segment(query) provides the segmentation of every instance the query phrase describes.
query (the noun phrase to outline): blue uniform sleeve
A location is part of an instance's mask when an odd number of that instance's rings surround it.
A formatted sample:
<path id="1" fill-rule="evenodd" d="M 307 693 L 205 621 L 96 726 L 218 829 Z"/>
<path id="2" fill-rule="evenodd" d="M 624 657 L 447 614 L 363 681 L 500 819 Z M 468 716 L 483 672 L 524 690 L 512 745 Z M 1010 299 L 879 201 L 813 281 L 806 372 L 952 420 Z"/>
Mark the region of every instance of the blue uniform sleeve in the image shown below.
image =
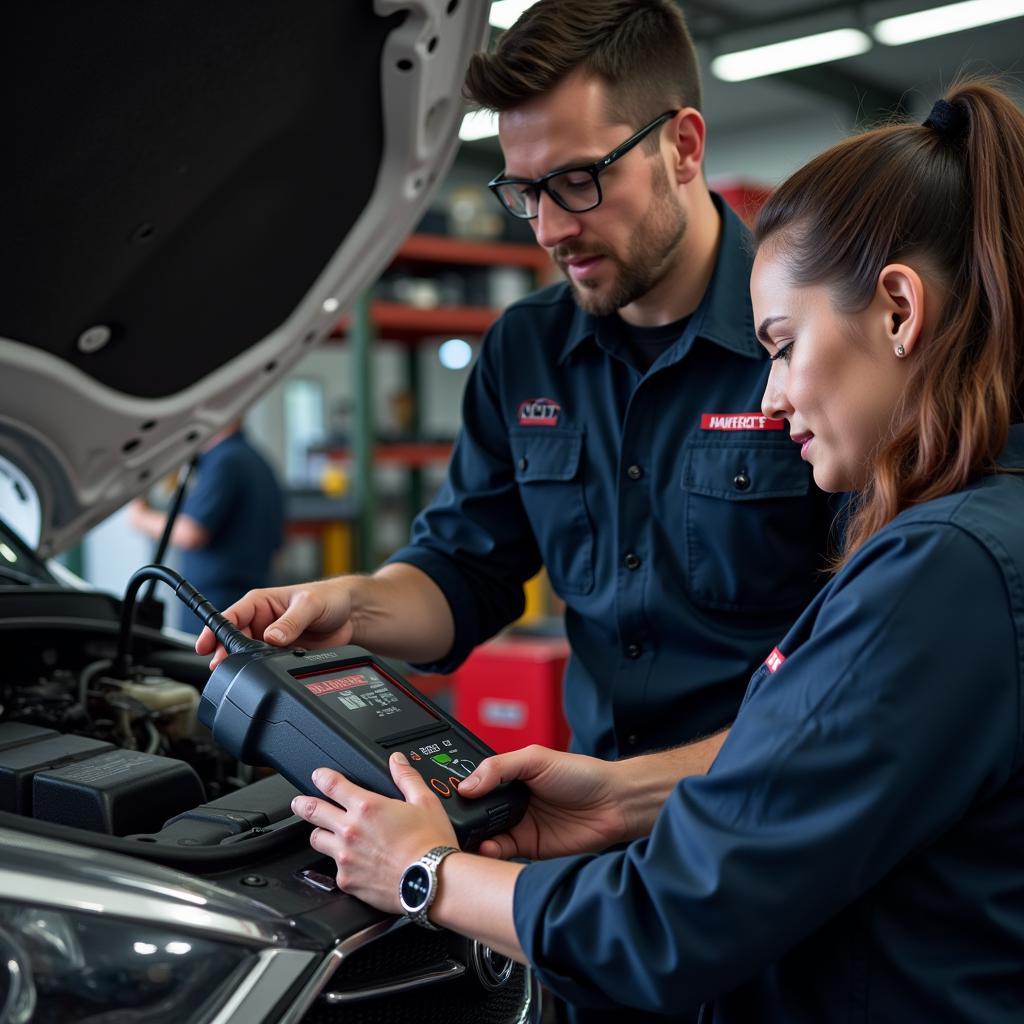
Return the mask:
<path id="1" fill-rule="evenodd" d="M 790 634 L 805 637 L 773 675 L 760 672 L 709 775 L 683 781 L 674 789 L 649 837 L 618 852 L 534 863 L 518 876 L 514 904 L 517 933 L 543 984 L 575 1004 L 682 1010 L 742 984 L 813 933 L 907 858 L 953 827 L 973 804 L 1004 785 L 1020 759 L 1020 661 L 1012 608 L 1020 615 L 1021 600 L 991 554 L 973 536 L 947 524 L 921 523 L 880 535 L 863 548 Z"/>
<path id="2" fill-rule="evenodd" d="M 451 607 L 455 624 L 455 640 L 445 660 L 421 668 L 439 672 L 453 672 L 474 647 L 520 616 L 525 608 L 523 584 L 541 568 L 541 556 L 519 496 L 508 436 L 508 428 L 500 399 L 499 362 L 493 355 L 502 345 L 503 321 L 499 321 L 490 331 L 467 384 L 462 411 L 463 424 L 454 448 L 447 478 L 434 501 L 414 521 L 409 544 L 393 554 L 387 561 L 412 564 L 428 574 L 443 592 Z"/>
<path id="3" fill-rule="evenodd" d="M 218 534 L 229 524 L 232 514 L 237 512 L 239 485 L 238 474 L 243 470 L 240 464 L 215 448 L 201 458 L 194 486 L 188 491 L 181 511 L 195 520 L 212 535 Z"/>

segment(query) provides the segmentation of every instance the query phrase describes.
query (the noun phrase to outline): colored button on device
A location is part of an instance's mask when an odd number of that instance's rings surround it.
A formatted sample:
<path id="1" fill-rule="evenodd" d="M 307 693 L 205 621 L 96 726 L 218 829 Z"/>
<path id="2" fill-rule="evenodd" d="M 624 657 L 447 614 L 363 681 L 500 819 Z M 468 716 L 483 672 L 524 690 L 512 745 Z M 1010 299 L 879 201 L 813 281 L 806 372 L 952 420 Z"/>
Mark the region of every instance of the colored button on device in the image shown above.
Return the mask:
<path id="1" fill-rule="evenodd" d="M 449 798 L 451 795 L 451 788 L 443 782 L 433 777 L 430 781 L 431 787 L 440 794 L 442 798 Z"/>

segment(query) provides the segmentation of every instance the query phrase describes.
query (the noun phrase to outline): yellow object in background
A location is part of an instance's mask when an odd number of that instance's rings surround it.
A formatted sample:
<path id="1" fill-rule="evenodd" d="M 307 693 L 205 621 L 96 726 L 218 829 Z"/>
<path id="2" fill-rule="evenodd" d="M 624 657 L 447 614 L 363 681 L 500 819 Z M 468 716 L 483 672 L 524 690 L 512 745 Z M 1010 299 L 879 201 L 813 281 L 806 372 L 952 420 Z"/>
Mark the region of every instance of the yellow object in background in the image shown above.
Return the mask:
<path id="1" fill-rule="evenodd" d="M 337 521 L 326 523 L 321 532 L 321 546 L 322 570 L 325 577 L 329 577 L 352 572 L 352 528 L 350 523 Z"/>
<path id="2" fill-rule="evenodd" d="M 328 577 L 351 572 L 353 565 L 353 531 L 350 522 L 334 521 L 324 524 L 320 535 L 322 568 L 323 576 Z M 330 462 L 325 465 L 320 477 L 320 485 L 323 492 L 330 497 L 342 497 L 348 490 L 349 476 L 340 465 Z"/>
<path id="3" fill-rule="evenodd" d="M 323 492 L 327 495 L 334 497 L 344 496 L 348 489 L 348 476 L 342 467 L 335 463 L 328 462 L 322 470 L 320 478 L 320 485 Z"/>
<path id="4" fill-rule="evenodd" d="M 523 626 L 533 625 L 547 617 L 551 613 L 550 602 L 550 584 L 544 569 L 524 584 L 524 592 L 526 599 L 526 605 L 523 615 L 517 620 L 516 625 Z"/>

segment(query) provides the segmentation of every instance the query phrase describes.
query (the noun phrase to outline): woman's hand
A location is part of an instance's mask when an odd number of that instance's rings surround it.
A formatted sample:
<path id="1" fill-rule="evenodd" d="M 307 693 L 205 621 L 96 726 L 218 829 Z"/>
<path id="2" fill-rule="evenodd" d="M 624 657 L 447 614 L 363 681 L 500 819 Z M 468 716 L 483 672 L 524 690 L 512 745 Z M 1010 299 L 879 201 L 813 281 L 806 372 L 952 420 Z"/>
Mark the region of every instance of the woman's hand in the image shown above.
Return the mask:
<path id="1" fill-rule="evenodd" d="M 389 761 L 392 776 L 405 800 L 397 800 L 369 792 L 329 769 L 321 768 L 314 773 L 313 781 L 330 801 L 300 795 L 291 802 L 293 812 L 318 827 L 310 835 L 310 845 L 319 852 L 334 859 L 337 870 L 336 880 L 340 889 L 386 912 L 400 913 L 399 884 L 404 870 L 436 845 L 458 846 L 453 827 L 439 799 L 401 753 L 394 753 Z"/>
<path id="2" fill-rule="evenodd" d="M 506 858 L 517 856 L 539 859 L 600 850 L 632 837 L 623 808 L 623 794 L 616 790 L 617 766 L 594 758 L 560 752 L 535 745 L 517 751 L 488 758 L 459 786 L 459 795 L 471 799 L 484 795 L 501 783 L 519 779 L 529 786 L 531 798 L 524 818 L 508 832 L 485 841 L 478 852 L 487 856 Z"/>

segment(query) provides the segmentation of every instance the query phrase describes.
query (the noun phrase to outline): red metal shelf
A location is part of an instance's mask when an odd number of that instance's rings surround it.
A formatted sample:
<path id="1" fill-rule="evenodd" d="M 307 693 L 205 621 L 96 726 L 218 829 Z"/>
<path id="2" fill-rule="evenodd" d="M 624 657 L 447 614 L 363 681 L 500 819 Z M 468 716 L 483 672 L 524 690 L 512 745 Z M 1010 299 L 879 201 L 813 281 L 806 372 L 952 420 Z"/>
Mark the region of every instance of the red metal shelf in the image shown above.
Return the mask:
<path id="1" fill-rule="evenodd" d="M 515 266 L 529 268 L 541 274 L 553 272 L 554 268 L 551 260 L 544 250 L 531 244 L 461 240 L 445 236 L 415 234 L 409 236 L 399 249 L 394 259 L 395 263 L 408 262 L 494 266 Z"/>
<path id="2" fill-rule="evenodd" d="M 423 309 L 386 301 L 373 301 L 371 305 L 371 320 L 380 339 L 397 341 L 414 342 L 426 337 L 439 336 L 482 336 L 500 315 L 500 311 L 486 307 L 452 306 Z M 349 329 L 350 318 L 346 315 L 339 320 L 331 335 L 335 338 L 346 337 Z"/>

